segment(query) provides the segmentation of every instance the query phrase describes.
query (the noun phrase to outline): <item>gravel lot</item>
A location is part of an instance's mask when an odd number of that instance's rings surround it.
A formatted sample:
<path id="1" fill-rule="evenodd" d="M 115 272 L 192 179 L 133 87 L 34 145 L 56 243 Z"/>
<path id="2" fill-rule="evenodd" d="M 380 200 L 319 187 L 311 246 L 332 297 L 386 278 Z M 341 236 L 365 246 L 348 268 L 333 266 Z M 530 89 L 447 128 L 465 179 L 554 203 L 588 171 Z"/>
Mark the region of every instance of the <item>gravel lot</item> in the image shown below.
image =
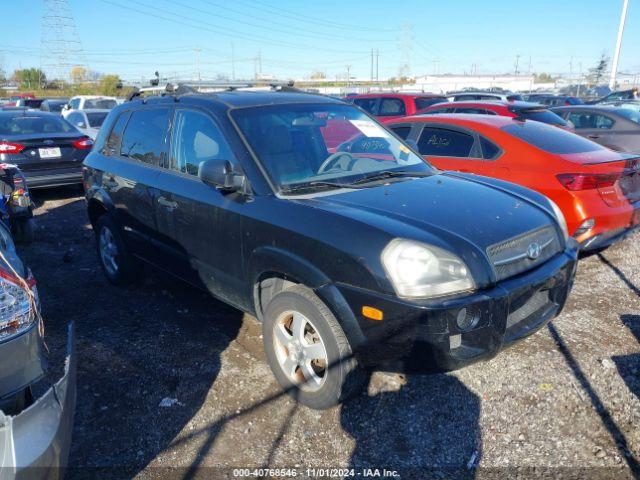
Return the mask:
<path id="1" fill-rule="evenodd" d="M 51 357 L 51 379 L 61 372 L 67 322 L 76 322 L 78 359 L 78 397 L 69 478 L 96 476 L 118 478 L 198 477 L 231 476 L 231 471 L 204 467 L 298 467 L 301 475 L 306 467 L 384 467 L 402 472 L 402 478 L 475 478 L 553 476 L 562 475 L 566 478 L 631 478 L 640 476 L 640 235 L 581 261 L 576 283 L 565 311 L 552 325 L 487 362 L 449 374 L 410 376 L 374 373 L 366 395 L 326 412 L 312 411 L 281 395 L 264 358 L 257 321 L 164 275 L 151 272 L 144 284 L 127 290 L 110 286 L 99 270 L 91 227 L 87 224 L 84 202 L 77 187 L 35 193 L 39 229 L 37 242 L 20 249 L 23 259 L 31 266 L 38 281 Z M 164 398 L 178 400 L 170 407 L 160 407 Z"/>

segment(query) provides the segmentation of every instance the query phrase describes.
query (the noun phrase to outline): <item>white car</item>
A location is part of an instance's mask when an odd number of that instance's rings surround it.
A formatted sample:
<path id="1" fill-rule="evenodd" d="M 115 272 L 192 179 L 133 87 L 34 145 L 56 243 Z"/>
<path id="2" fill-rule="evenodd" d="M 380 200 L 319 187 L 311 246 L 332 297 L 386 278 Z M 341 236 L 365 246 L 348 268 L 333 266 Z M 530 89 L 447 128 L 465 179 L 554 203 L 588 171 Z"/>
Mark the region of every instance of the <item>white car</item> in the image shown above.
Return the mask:
<path id="1" fill-rule="evenodd" d="M 83 110 L 72 110 L 67 113 L 66 120 L 84 134 L 95 140 L 100 128 L 109 112 L 110 112 L 110 109 L 87 109 Z"/>
<path id="2" fill-rule="evenodd" d="M 109 110 L 117 106 L 118 102 L 115 97 L 106 96 L 84 95 L 75 96 L 70 99 L 67 105 L 63 108 L 62 115 L 65 119 L 72 112 L 76 110 L 99 109 L 105 109 Z"/>

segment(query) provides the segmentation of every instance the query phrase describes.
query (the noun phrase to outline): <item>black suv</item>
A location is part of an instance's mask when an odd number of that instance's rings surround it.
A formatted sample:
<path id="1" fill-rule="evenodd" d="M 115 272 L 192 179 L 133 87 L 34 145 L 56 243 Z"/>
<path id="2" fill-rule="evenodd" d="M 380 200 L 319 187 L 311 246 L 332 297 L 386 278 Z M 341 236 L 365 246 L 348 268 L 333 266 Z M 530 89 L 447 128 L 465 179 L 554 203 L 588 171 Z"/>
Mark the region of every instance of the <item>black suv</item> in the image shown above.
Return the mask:
<path id="1" fill-rule="evenodd" d="M 211 292 L 215 297 L 257 317 L 262 322 L 264 345 L 270 366 L 281 385 L 304 403 L 315 408 L 328 408 L 360 389 L 369 367 L 401 368 L 413 371 L 455 368 L 496 354 L 501 348 L 539 329 L 562 309 L 575 276 L 576 246 L 567 236 L 563 215 L 551 201 L 536 192 L 494 179 L 438 171 L 358 107 L 327 97 L 291 92 L 231 91 L 213 94 L 166 95 L 132 100 L 115 108 L 107 118 L 92 150 L 86 159 L 84 178 L 89 217 L 96 234 L 99 258 L 107 278 L 116 285 L 136 280 L 141 259 Z"/>

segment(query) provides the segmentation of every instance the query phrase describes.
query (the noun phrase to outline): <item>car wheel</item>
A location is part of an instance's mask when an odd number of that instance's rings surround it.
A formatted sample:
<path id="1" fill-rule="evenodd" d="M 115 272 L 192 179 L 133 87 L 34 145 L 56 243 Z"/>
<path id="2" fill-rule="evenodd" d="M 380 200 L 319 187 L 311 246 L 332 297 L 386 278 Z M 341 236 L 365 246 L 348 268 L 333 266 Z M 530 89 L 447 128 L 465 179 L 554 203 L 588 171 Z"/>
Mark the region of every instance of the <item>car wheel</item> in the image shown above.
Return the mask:
<path id="1" fill-rule="evenodd" d="M 105 275 L 110 282 L 116 285 L 122 286 L 130 284 L 139 279 L 141 270 L 140 264 L 129 252 L 123 240 L 119 228 L 109 215 L 105 214 L 100 217 L 96 223 L 95 227 L 95 231 L 97 243 L 97 251 L 101 266 Z"/>
<path id="2" fill-rule="evenodd" d="M 264 317 L 263 330 L 264 345 L 267 359 L 273 372 L 283 389 L 303 404 L 315 409 L 327 409 L 360 392 L 366 379 L 366 372 L 361 368 L 353 355 L 349 342 L 342 328 L 327 306 L 307 287 L 298 285 L 276 295 L 267 306 Z"/>

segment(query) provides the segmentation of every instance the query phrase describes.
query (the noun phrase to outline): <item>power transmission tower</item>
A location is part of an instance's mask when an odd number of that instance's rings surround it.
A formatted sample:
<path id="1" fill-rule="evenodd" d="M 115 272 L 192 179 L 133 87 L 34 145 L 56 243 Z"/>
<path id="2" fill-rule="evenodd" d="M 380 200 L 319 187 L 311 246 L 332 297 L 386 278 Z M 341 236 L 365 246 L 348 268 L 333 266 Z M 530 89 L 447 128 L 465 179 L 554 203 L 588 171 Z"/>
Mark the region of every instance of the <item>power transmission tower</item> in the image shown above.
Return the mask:
<path id="1" fill-rule="evenodd" d="M 41 21 L 41 30 L 40 67 L 50 80 L 66 81 L 70 80 L 71 68 L 76 67 L 87 68 L 87 63 L 72 13 L 67 0 L 43 0 L 44 9 Z"/>

